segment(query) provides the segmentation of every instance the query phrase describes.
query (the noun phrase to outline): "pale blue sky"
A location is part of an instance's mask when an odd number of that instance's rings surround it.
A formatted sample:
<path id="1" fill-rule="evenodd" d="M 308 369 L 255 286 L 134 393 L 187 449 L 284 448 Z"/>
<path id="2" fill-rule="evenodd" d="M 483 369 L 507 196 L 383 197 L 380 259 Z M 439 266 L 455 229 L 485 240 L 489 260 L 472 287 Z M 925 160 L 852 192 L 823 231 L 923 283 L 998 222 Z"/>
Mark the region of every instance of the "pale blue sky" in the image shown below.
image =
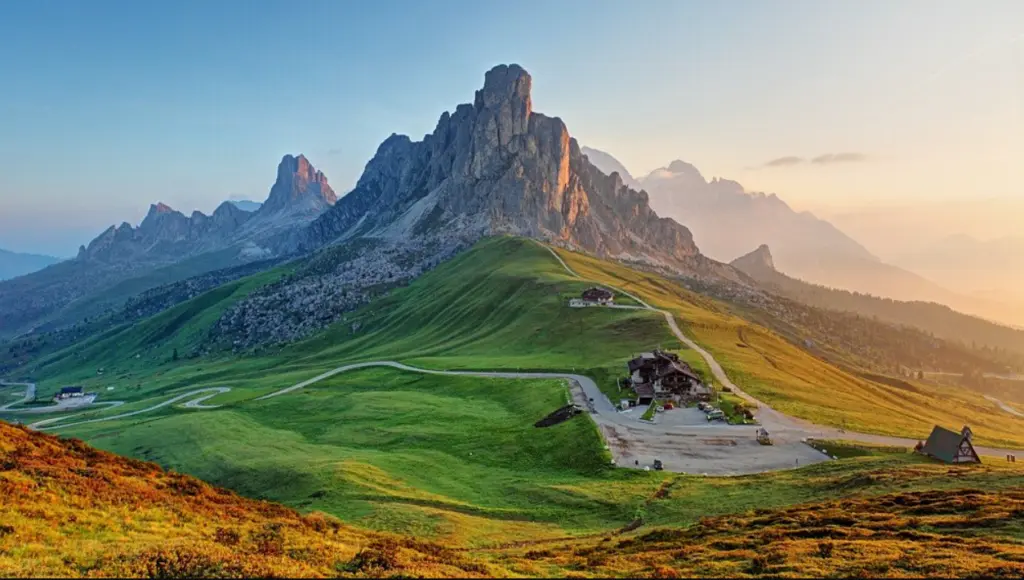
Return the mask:
<path id="1" fill-rule="evenodd" d="M 283 153 L 305 153 L 342 194 L 349 189 L 381 140 L 394 131 L 418 138 L 433 128 L 440 113 L 472 98 L 488 67 L 517 61 L 533 74 L 535 110 L 563 118 L 579 142 L 611 152 L 638 175 L 682 157 L 706 174 L 733 177 L 753 189 L 773 190 L 797 207 L 815 209 L 982 196 L 1007 200 L 1024 199 L 1024 70 L 1024 1 L 958 2 L 929 0 L 655 1 L 620 2 L 580 0 L 505 2 L 455 1 L 356 1 L 82 2 L 36 1 L 4 4 L 0 36 L 0 247 L 68 254 L 112 222 L 139 220 L 151 202 L 162 201 L 184 211 L 209 210 L 230 196 L 264 199 Z M 771 159 L 847 152 L 864 154 L 863 162 L 759 167 Z"/>

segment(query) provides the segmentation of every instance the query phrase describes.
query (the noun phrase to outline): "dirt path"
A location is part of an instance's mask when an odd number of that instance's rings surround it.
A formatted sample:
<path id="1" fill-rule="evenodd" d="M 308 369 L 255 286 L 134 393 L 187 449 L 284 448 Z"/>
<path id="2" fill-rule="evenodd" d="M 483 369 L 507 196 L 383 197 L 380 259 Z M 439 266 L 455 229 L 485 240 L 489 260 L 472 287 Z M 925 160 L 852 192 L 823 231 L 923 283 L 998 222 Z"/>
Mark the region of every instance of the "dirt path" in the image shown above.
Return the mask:
<path id="1" fill-rule="evenodd" d="M 1014 415 L 1020 417 L 1024 417 L 1024 413 L 1022 413 L 998 399 L 995 398 L 988 395 L 983 396 L 989 400 L 997 404 L 1000 408 L 1006 412 Z"/>

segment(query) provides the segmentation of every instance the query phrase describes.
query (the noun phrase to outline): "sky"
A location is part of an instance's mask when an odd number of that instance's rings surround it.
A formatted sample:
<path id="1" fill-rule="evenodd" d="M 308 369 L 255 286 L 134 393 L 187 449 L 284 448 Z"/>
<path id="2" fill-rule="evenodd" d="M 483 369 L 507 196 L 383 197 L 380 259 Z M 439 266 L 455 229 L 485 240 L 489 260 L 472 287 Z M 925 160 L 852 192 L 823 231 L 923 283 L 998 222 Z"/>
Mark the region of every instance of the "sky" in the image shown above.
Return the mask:
<path id="1" fill-rule="evenodd" d="M 304 153 L 341 194 L 351 188 L 379 143 L 394 131 L 418 139 L 433 129 L 440 114 L 472 99 L 487 69 L 498 63 L 519 63 L 533 75 L 534 110 L 561 117 L 581 144 L 608 151 L 639 175 L 681 158 L 696 165 L 705 175 L 735 178 L 750 189 L 775 192 L 796 208 L 831 214 L 954 203 L 984 198 L 1024 209 L 1024 3 L 1018 0 L 961 2 L 934 0 L 734 0 L 729 2 L 560 0 L 505 3 L 470 1 L 288 1 L 250 0 L 139 2 L 40 0 L 5 4 L 0 33 L 0 248 L 69 255 L 111 223 L 139 222 L 152 202 L 162 201 L 185 212 L 211 210 L 227 198 L 265 199 L 282 155 Z"/>

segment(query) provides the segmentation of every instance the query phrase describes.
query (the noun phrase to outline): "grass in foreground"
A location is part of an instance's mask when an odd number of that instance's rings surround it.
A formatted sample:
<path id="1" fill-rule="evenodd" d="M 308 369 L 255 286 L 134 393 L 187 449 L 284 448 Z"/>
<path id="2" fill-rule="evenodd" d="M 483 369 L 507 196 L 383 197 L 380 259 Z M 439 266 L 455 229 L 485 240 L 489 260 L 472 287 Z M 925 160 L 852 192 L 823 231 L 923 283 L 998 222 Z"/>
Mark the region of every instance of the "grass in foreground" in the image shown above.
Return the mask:
<path id="1" fill-rule="evenodd" d="M 269 499 L 303 510 L 321 510 L 360 527 L 405 533 L 467 547 L 609 532 L 640 518 L 648 525 L 686 525 L 706 516 L 736 513 L 749 509 L 913 489 L 924 490 L 962 486 L 996 489 L 1024 486 L 1024 470 L 995 464 L 955 470 L 908 453 L 889 453 L 868 447 L 855 458 L 788 471 L 731 478 L 713 478 L 611 468 L 593 423 L 584 415 L 550 428 L 536 429 L 532 423 L 566 402 L 565 386 L 558 381 L 523 381 L 409 374 L 385 368 L 346 374 L 282 397 L 215 410 L 184 413 L 172 410 L 132 423 L 119 421 L 70 428 L 65 431 L 113 451 L 155 461 L 253 497 Z"/>
<path id="2" fill-rule="evenodd" d="M 174 411 L 118 421 L 69 428 L 63 431 L 112 451 L 154 461 L 254 497 L 273 499 L 304 510 L 322 510 L 361 526 L 459 541 L 468 540 L 480 526 L 491 526 L 507 535 L 563 535 L 568 531 L 588 531 L 621 525 L 631 520 L 633 505 L 643 500 L 643 490 L 635 490 L 617 498 L 594 498 L 573 493 L 571 487 L 585 481 L 629 482 L 639 474 L 612 469 L 593 422 L 583 415 L 549 428 L 537 429 L 532 423 L 565 404 L 568 395 L 565 382 L 448 377 L 401 372 L 390 369 L 370 369 L 344 374 L 280 397 L 211 411 L 191 412 Z"/>
<path id="3" fill-rule="evenodd" d="M 801 505 L 780 509 L 758 509 L 735 515 L 704 519 L 687 529 L 655 529 L 624 538 L 608 536 L 599 541 L 548 544 L 514 550 L 495 556 L 494 561 L 518 571 L 557 575 L 570 573 L 582 577 L 748 577 L 771 576 L 827 577 L 1020 577 L 1024 572 L 1024 545 L 1019 541 L 1024 533 L 1024 492 L 1017 490 L 995 492 L 976 490 L 905 492 L 879 496 Z"/>
<path id="4" fill-rule="evenodd" d="M 68 441 L 0 423 L 0 576 L 9 577 L 254 577 L 360 576 L 401 573 L 410 576 L 483 576 L 501 572 L 434 544 L 357 530 L 323 514 L 302 515 L 277 504 L 246 499 L 188 476 L 163 471 L 159 466 L 98 451 L 76 440 Z"/>
<path id="5" fill-rule="evenodd" d="M 409 535 L 381 534 L 358 529 L 316 512 L 305 516 L 273 503 L 251 500 L 157 466 L 96 450 L 76 440 L 62 440 L 0 423 L 0 576 L 285 577 L 422 576 L 435 577 L 518 576 L 777 576 L 1020 576 L 1024 571 L 1024 493 L 1020 492 L 1024 471 L 1002 466 L 950 467 L 870 450 L 867 455 L 806 470 L 799 479 L 794 472 L 730 479 L 646 476 L 631 483 L 605 484 L 604 494 L 619 492 L 624 484 L 646 489 L 647 499 L 635 512 L 647 524 L 632 533 L 610 528 L 583 538 L 511 538 L 510 544 L 462 550 Z M 789 485 L 789 500 L 806 494 L 805 486 L 832 490 L 831 499 L 789 501 L 798 504 L 779 508 L 779 484 Z M 734 500 L 729 515 L 718 515 L 719 504 L 738 497 L 736 488 L 763 501 L 744 507 Z M 689 504 L 689 511 L 668 511 L 667 506 Z"/>

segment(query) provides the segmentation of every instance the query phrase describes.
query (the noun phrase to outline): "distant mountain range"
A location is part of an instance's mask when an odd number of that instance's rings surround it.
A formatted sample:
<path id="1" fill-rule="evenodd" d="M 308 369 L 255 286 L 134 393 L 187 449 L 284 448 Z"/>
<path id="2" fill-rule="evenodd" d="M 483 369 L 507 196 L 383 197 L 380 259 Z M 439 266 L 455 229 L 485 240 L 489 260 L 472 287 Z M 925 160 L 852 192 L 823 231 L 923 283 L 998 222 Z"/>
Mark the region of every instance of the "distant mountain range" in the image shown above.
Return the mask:
<path id="1" fill-rule="evenodd" d="M 882 261 L 858 242 L 828 222 L 808 212 L 797 212 L 776 195 L 747 191 L 739 182 L 718 178 L 709 181 L 691 164 L 678 160 L 639 179 L 635 178 L 613 157 L 607 153 L 584 147 L 582 152 L 603 171 L 619 173 L 624 182 L 633 182 L 649 194 L 652 209 L 685 225 L 693 232 L 695 241 L 703 253 L 716 260 L 729 261 L 764 244 L 771 246 L 778 269 L 797 278 L 826 286 L 900 300 L 938 302 L 968 313 L 1010 323 L 1024 323 L 1016 311 L 1004 304 L 952 291 L 918 274 Z"/>
<path id="2" fill-rule="evenodd" d="M 332 206 L 337 199 L 323 174 L 315 169 L 304 156 L 286 155 L 279 164 L 276 180 L 265 203 L 254 212 L 244 211 L 231 202 L 224 202 L 209 216 L 197 211 L 187 216 L 162 203 L 153 204 L 143 221 L 136 227 L 126 223 L 110 227 L 87 245 L 81 247 L 76 258 L 52 265 L 36 272 L 0 283 L 0 337 L 27 331 L 59 327 L 99 313 L 133 295 L 162 284 L 280 254 L 289 237 Z"/>
<path id="3" fill-rule="evenodd" d="M 254 212 L 258 210 L 262 205 L 262 203 L 249 200 L 229 200 L 237 208 L 247 212 Z"/>
<path id="4" fill-rule="evenodd" d="M 982 240 L 963 234 L 953 235 L 915 250 L 892 254 L 892 261 L 934 280 L 957 280 L 970 294 L 989 293 L 994 295 L 1019 294 L 1024 284 L 1024 237 L 1009 236 L 990 240 Z"/>
<path id="5" fill-rule="evenodd" d="M 0 249 L 0 280 L 4 280 L 17 277 L 34 272 L 61 261 L 61 259 L 51 256 L 23 253 L 18 253 Z"/>
<path id="6" fill-rule="evenodd" d="M 939 338 L 972 346 L 984 346 L 1005 350 L 1024 355 L 1024 331 L 996 324 L 980 318 L 960 313 L 940 304 L 928 302 L 911 302 L 894 300 L 829 288 L 795 279 L 776 270 L 770 247 L 763 245 L 754 251 L 735 260 L 731 264 L 766 287 L 784 296 L 814 307 L 849 312 L 903 326 L 910 326 L 926 331 Z"/>

